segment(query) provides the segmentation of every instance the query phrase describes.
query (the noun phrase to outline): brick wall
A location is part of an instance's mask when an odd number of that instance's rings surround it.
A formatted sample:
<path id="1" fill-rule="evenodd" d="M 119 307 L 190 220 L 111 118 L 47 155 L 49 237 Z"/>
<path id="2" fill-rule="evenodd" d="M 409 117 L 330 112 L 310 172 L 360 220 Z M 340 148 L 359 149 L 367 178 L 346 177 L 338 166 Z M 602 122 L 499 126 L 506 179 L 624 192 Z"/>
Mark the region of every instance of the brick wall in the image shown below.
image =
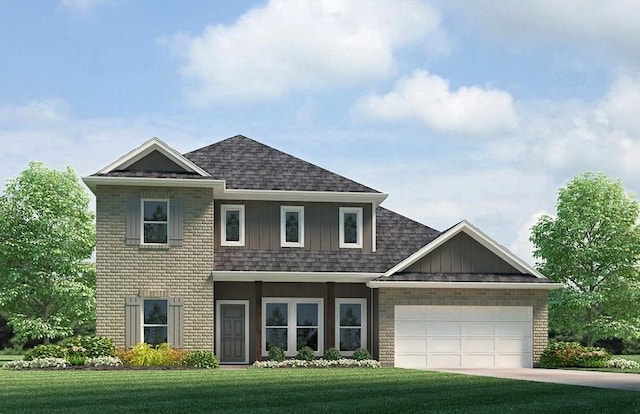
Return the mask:
<path id="1" fill-rule="evenodd" d="M 388 366 L 394 366 L 395 345 L 394 336 L 395 329 L 394 322 L 394 305 L 433 305 L 488 306 L 533 306 L 533 363 L 537 366 L 541 354 L 547 345 L 548 339 L 548 292 L 544 290 L 508 290 L 486 289 L 422 289 L 400 288 L 380 288 L 379 293 L 379 308 L 378 312 L 379 334 L 379 359 L 382 364 Z"/>
<path id="2" fill-rule="evenodd" d="M 207 280 L 213 267 L 213 196 L 210 189 L 151 188 L 118 186 L 98 186 L 96 190 L 97 208 L 96 222 L 97 230 L 97 251 L 96 255 L 97 277 L 97 334 L 113 338 L 119 348 L 125 345 L 125 297 L 158 293 L 184 298 L 184 346 L 188 349 L 204 349 L 213 350 L 214 337 L 213 326 L 213 283 Z M 127 201 L 130 196 L 145 198 L 163 198 L 180 197 L 184 203 L 184 242 L 182 246 L 173 246 L 169 248 L 154 248 L 147 246 L 125 246 L 125 237 Z"/>

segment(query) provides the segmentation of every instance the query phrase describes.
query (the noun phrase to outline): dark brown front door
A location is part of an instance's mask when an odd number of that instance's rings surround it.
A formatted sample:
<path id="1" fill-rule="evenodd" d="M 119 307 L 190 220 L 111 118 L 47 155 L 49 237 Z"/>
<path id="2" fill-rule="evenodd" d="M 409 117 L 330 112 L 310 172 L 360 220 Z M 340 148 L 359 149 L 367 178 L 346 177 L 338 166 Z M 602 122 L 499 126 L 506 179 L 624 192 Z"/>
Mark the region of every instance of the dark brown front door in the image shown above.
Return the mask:
<path id="1" fill-rule="evenodd" d="M 223 304 L 220 306 L 221 310 L 221 362 L 232 363 L 246 363 L 245 334 L 245 305 L 241 304 Z"/>

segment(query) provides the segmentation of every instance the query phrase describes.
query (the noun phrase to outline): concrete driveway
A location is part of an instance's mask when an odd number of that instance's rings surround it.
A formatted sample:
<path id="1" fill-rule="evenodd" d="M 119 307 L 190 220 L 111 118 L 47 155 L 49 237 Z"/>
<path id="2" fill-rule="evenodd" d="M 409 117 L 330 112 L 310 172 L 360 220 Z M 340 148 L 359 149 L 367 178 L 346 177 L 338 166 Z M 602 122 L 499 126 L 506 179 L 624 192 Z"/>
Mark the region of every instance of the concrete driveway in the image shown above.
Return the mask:
<path id="1" fill-rule="evenodd" d="M 564 384 L 635 391 L 640 391 L 640 374 L 631 374 L 604 372 L 553 369 L 523 368 L 515 368 L 513 369 L 445 369 L 437 371 L 470 375 L 483 376 L 531 381 Z"/>

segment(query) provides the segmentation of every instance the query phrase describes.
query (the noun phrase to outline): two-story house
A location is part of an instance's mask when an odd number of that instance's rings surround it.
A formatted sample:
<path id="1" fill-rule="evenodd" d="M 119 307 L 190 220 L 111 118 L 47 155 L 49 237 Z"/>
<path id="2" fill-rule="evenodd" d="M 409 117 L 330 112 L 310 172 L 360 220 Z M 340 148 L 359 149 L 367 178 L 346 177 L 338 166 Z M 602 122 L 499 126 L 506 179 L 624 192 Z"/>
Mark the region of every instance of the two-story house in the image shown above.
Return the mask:
<path id="1" fill-rule="evenodd" d="M 118 346 L 168 342 L 175 347 L 213 350 L 223 363 L 246 364 L 265 358 L 270 347 L 279 346 L 291 357 L 303 346 L 311 346 L 319 357 L 332 346 L 349 356 L 357 346 L 366 348 L 385 365 L 404 367 L 529 367 L 536 363 L 547 342 L 547 290 L 559 287 L 465 220 L 441 232 L 381 207 L 387 195 L 248 138 L 236 136 L 182 155 L 155 137 L 84 180 L 97 198 L 97 334 L 113 338 Z"/>

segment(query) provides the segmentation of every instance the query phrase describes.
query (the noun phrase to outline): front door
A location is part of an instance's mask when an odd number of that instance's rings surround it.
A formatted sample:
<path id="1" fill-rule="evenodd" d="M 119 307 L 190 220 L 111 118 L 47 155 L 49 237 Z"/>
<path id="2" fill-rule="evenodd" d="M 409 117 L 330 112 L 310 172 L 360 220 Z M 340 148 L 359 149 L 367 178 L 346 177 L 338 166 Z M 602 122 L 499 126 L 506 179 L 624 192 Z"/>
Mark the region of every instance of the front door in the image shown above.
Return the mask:
<path id="1" fill-rule="evenodd" d="M 221 362 L 226 363 L 247 363 L 247 358 L 245 344 L 246 344 L 245 319 L 245 304 L 221 304 L 220 307 L 221 320 L 220 353 Z"/>

